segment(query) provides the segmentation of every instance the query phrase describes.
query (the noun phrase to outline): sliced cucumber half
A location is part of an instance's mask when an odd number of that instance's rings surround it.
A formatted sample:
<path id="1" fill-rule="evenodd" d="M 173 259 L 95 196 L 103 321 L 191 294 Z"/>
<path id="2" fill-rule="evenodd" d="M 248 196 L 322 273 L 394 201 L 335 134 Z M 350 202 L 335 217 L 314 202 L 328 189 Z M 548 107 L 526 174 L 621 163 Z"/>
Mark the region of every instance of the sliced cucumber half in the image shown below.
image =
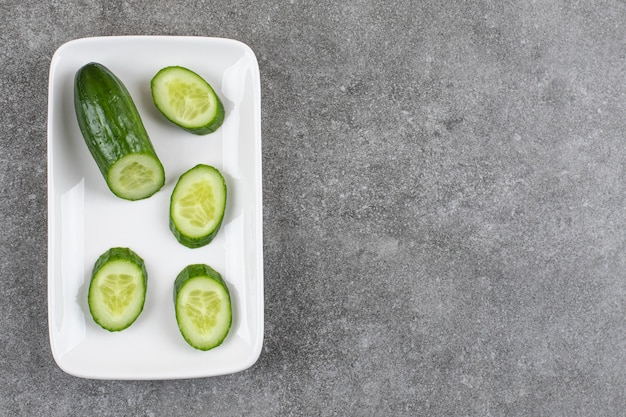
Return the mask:
<path id="1" fill-rule="evenodd" d="M 197 248 L 206 245 L 212 241 L 217 234 L 221 226 L 226 206 L 227 190 L 226 183 L 222 174 L 217 168 L 203 164 L 199 164 L 181 175 L 172 193 L 170 201 L 170 229 L 180 243 L 191 248 Z"/>
<path id="2" fill-rule="evenodd" d="M 124 330 L 133 324 L 143 310 L 147 286 L 147 274 L 143 259 L 130 249 L 126 248 L 111 248 L 100 256 L 94 266 L 88 293 L 88 303 L 91 314 L 95 322 L 103 328 L 112 332 Z"/>
<path id="3" fill-rule="evenodd" d="M 196 349 L 206 351 L 221 345 L 228 334 L 232 324 L 232 309 L 229 290 L 221 275 L 209 266 L 204 264 L 193 264 L 185 267 L 176 278 L 174 285 L 174 299 L 176 319 L 181 334 L 188 344 Z"/>
<path id="4" fill-rule="evenodd" d="M 76 72 L 74 88 L 74 105 L 78 124 L 86 145 L 111 191 L 118 197 L 129 200 L 147 199 L 161 189 L 165 182 L 165 172 L 144 126 L 143 122 L 134 102 L 127 89 L 120 79 L 107 68 L 98 63 L 88 63 Z"/>
<path id="5" fill-rule="evenodd" d="M 210 84 L 198 74 L 187 68 L 180 66 L 170 66 L 162 69 L 151 79 L 151 89 L 153 101 L 158 110 L 170 121 L 180 127 L 194 134 L 203 135 L 214 132 L 222 125 L 224 118 L 224 107 L 220 99 Z"/>

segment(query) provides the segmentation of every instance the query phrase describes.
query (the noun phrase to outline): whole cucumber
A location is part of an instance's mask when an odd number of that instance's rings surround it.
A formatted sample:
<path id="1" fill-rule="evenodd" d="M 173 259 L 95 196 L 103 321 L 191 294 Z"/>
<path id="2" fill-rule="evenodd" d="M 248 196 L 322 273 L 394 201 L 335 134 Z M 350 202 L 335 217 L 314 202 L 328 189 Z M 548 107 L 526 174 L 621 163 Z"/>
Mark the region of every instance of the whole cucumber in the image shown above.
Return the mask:
<path id="1" fill-rule="evenodd" d="M 165 182 L 165 172 L 157 155 L 132 98 L 122 81 L 106 67 L 99 63 L 92 62 L 83 66 L 76 72 L 74 82 L 74 104 L 79 127 L 86 144 L 109 188 L 118 197 L 129 200 L 137 200 L 149 197 L 162 188 Z"/>

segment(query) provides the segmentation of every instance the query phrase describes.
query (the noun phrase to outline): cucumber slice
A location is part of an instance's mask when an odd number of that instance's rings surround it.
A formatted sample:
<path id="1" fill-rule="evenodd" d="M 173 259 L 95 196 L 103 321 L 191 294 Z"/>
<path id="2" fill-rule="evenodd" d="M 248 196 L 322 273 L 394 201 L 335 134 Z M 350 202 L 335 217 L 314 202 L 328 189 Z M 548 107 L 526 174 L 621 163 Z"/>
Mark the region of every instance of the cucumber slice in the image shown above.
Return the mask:
<path id="1" fill-rule="evenodd" d="M 176 319 L 181 334 L 188 344 L 197 349 L 205 351 L 217 347 L 224 341 L 232 325 L 232 309 L 229 291 L 225 282 L 219 273 L 206 264 L 193 264 L 184 268 L 177 277 L 174 284 L 174 299 Z"/>
<path id="2" fill-rule="evenodd" d="M 221 101 L 209 83 L 196 73 L 186 68 L 179 66 L 170 66 L 160 70 L 151 81 L 151 88 L 153 101 L 158 110 L 170 121 L 180 127 L 194 134 L 203 135 L 214 132 L 222 125 L 224 118 L 224 107 Z"/>
<path id="3" fill-rule="evenodd" d="M 112 332 L 120 331 L 129 327 L 138 317 L 143 309 L 147 286 L 147 274 L 143 259 L 130 249 L 126 248 L 111 248 L 100 256 L 94 266 L 88 293 L 88 303 L 91 314 L 95 322 L 103 328 Z"/>
<path id="4" fill-rule="evenodd" d="M 212 241 L 217 234 L 221 226 L 226 206 L 227 190 L 224 178 L 217 168 L 203 164 L 199 164 L 182 174 L 172 193 L 170 201 L 170 229 L 180 243 L 190 248 L 197 248 L 206 245 Z"/>
<path id="5" fill-rule="evenodd" d="M 79 127 L 86 144 L 109 188 L 116 196 L 129 200 L 137 200 L 150 197 L 164 186 L 165 180 L 164 169 L 155 151 L 132 98 L 122 81 L 106 67 L 98 63 L 89 63 L 79 69 L 75 75 L 74 86 L 74 99 L 75 111 Z"/>

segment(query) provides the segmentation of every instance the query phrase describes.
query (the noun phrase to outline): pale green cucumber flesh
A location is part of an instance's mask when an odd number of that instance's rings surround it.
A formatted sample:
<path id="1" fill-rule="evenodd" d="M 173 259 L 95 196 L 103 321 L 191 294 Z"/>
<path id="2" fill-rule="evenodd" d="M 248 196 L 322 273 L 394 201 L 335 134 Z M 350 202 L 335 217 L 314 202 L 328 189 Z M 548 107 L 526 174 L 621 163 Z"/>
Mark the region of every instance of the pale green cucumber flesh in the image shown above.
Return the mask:
<path id="1" fill-rule="evenodd" d="M 208 244 L 215 238 L 221 226 L 226 208 L 227 190 L 226 184 L 223 176 L 217 168 L 207 165 L 199 164 L 184 173 L 179 179 L 172 193 L 170 201 L 170 229 L 180 243 L 191 248 L 197 248 Z"/>
<path id="2" fill-rule="evenodd" d="M 232 309 L 229 291 L 220 274 L 206 264 L 188 265 L 178 276 L 174 285 L 174 298 L 176 318 L 178 326 L 182 336 L 189 345 L 199 350 L 207 351 L 221 345 L 228 334 L 232 324 Z"/>
<path id="3" fill-rule="evenodd" d="M 198 74 L 187 68 L 179 66 L 171 66 L 162 69 L 151 79 L 151 90 L 154 104 L 157 108 L 168 120 L 191 133 L 200 134 L 206 134 L 216 131 L 224 121 L 224 105 L 210 84 Z"/>
<path id="4" fill-rule="evenodd" d="M 134 323 L 142 311 L 144 305 L 147 286 L 147 273 L 142 259 L 128 248 L 113 248 L 100 256 L 94 267 L 88 293 L 88 303 L 90 312 L 95 322 L 103 328 L 112 332 L 124 330 Z"/>
<path id="5" fill-rule="evenodd" d="M 149 154 L 128 154 L 110 166 L 107 176 L 107 182 L 112 192 L 117 195 L 129 200 L 135 200 L 145 198 L 145 196 L 151 195 L 163 187 L 165 179 L 164 171 L 160 162 Z"/>

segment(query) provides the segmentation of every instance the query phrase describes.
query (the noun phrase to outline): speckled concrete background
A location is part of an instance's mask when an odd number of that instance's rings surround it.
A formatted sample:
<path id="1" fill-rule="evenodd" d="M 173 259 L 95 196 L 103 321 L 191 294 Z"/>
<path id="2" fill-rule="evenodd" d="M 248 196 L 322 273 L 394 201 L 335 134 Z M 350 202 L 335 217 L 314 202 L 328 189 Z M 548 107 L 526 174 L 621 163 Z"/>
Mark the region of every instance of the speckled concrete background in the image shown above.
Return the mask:
<path id="1" fill-rule="evenodd" d="M 54 416 L 621 416 L 626 414 L 626 157 L 626 3 L 621 0 L 544 1 L 273 1 L 260 3 L 241 1 L 59 1 L 3 0 L 0 4 L 0 225 L 0 416 Z M 46 130 L 48 66 L 53 53 L 62 43 L 79 37 L 126 34 L 222 36 L 243 41 L 255 51 L 260 65 L 262 88 L 266 330 L 264 348 L 257 364 L 240 374 L 195 380 L 126 382 L 85 380 L 66 375 L 53 363 L 47 333 L 46 262 Z"/>

